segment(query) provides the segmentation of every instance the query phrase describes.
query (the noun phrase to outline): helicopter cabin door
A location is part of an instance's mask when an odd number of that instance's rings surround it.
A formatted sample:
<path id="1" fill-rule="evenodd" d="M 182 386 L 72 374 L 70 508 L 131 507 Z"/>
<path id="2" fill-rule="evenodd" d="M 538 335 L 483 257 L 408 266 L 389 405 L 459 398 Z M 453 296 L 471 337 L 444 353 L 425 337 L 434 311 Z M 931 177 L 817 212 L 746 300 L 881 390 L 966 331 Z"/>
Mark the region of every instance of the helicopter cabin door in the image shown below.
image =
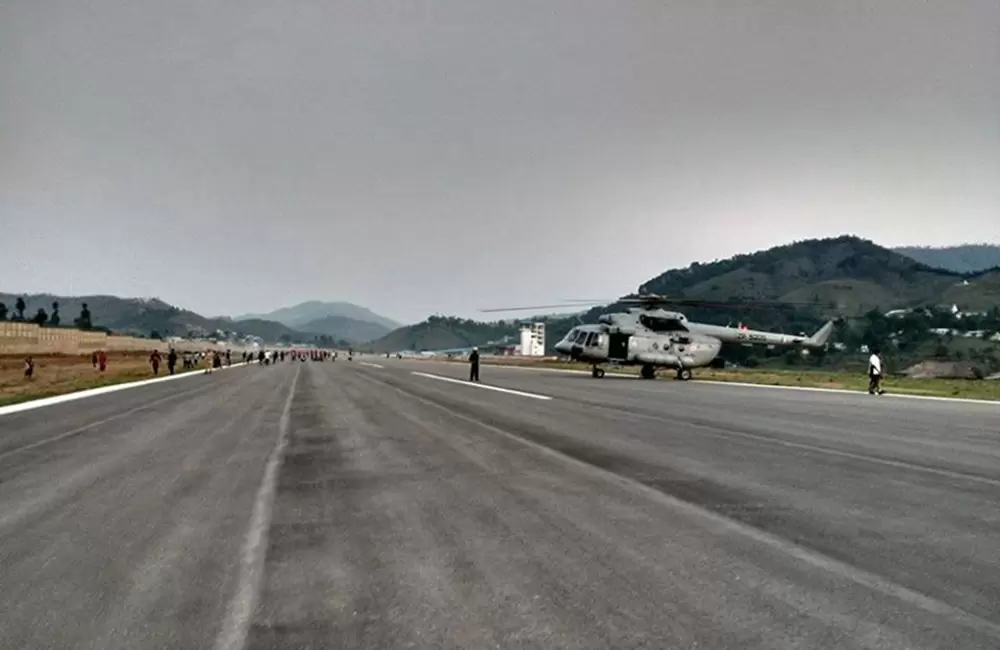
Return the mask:
<path id="1" fill-rule="evenodd" d="M 630 335 L 618 333 L 611 333 L 609 336 L 609 345 L 608 358 L 614 360 L 627 360 L 628 354 L 628 347 Z"/>

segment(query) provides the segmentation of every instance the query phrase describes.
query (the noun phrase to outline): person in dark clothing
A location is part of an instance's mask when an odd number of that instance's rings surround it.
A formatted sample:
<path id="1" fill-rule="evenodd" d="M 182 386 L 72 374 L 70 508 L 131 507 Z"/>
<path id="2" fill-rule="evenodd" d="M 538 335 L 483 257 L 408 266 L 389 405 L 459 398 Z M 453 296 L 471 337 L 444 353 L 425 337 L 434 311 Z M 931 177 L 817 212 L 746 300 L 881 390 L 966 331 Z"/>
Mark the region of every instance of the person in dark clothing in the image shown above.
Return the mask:
<path id="1" fill-rule="evenodd" d="M 227 349 L 225 353 L 226 365 L 228 367 L 232 365 L 232 355 L 231 350 Z"/>
<path id="2" fill-rule="evenodd" d="M 479 356 L 478 347 L 474 347 L 469 357 L 470 367 L 470 381 L 474 381 L 479 382 Z"/>
<path id="3" fill-rule="evenodd" d="M 154 350 L 149 357 L 149 361 L 152 367 L 153 372 L 154 376 L 158 376 L 159 368 L 161 361 L 161 356 L 158 350 Z"/>
<path id="4" fill-rule="evenodd" d="M 175 369 L 178 357 L 177 352 L 171 348 L 168 353 L 167 358 L 167 365 L 169 374 L 173 375 L 175 373 Z"/>
<path id="5" fill-rule="evenodd" d="M 32 357 L 28 356 L 25 361 L 24 371 L 24 375 L 26 379 L 30 380 L 33 378 L 34 370 L 35 365 Z"/>

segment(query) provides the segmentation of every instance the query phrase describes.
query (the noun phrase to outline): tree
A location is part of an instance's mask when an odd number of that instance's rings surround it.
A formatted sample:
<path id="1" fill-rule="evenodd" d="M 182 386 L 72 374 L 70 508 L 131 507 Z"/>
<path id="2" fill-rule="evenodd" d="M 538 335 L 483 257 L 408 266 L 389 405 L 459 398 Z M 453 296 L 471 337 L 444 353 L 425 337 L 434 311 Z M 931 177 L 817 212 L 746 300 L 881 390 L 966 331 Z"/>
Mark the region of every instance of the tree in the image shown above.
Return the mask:
<path id="1" fill-rule="evenodd" d="M 55 327 L 59 326 L 60 322 L 59 309 L 59 304 L 56 300 L 52 304 L 52 312 L 50 316 L 48 321 L 51 326 Z"/>
<path id="2" fill-rule="evenodd" d="M 26 308 L 26 304 L 23 297 L 19 297 L 15 304 L 15 309 L 17 313 L 16 320 L 23 321 L 24 319 L 24 312 Z"/>
<path id="3" fill-rule="evenodd" d="M 8 309 L 5 303 L 0 302 L 0 321 L 6 321 L 8 313 Z"/>
<path id="4" fill-rule="evenodd" d="M 158 330 L 153 330 L 150 335 L 150 339 L 161 340 L 163 338 Z"/>
<path id="5" fill-rule="evenodd" d="M 37 325 L 42 326 L 46 323 L 48 319 L 48 315 L 44 308 L 39 308 L 36 313 L 32 320 L 32 322 L 36 323 Z"/>
<path id="6" fill-rule="evenodd" d="M 78 328 L 85 330 L 92 329 L 91 315 L 87 303 L 83 303 L 81 309 L 80 315 L 75 322 Z"/>

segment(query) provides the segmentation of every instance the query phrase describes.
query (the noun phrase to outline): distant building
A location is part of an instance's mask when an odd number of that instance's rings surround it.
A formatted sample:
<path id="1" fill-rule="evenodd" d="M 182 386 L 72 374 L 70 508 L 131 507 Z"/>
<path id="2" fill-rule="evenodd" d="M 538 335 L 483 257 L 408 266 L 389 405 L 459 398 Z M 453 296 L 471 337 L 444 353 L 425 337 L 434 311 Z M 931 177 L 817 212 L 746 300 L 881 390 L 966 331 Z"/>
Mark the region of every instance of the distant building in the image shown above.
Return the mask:
<path id="1" fill-rule="evenodd" d="M 520 328 L 520 354 L 523 356 L 534 356 L 539 357 L 544 356 L 545 350 L 545 322 L 523 323 Z"/>

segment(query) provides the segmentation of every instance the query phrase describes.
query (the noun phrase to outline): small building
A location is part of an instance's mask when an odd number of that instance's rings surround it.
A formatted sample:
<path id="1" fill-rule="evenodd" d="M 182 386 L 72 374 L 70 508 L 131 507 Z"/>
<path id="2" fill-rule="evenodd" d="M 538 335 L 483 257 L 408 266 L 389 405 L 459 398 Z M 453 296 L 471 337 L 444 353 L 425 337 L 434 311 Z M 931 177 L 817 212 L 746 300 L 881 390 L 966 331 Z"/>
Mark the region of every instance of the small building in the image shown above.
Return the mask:
<path id="1" fill-rule="evenodd" d="M 545 322 L 523 323 L 520 328 L 520 352 L 522 356 L 528 356 L 539 357 L 544 356 L 545 350 Z"/>

